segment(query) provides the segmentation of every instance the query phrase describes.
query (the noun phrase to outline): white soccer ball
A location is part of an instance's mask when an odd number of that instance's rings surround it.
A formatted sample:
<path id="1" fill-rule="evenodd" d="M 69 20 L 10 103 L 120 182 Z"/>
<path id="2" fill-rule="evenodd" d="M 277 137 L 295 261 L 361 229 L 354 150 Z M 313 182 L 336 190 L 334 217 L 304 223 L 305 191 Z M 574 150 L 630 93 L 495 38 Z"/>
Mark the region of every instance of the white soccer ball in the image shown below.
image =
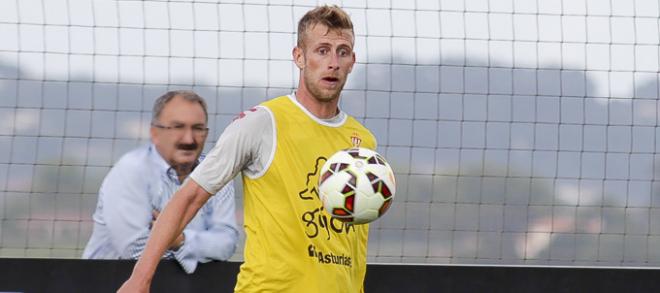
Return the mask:
<path id="1" fill-rule="evenodd" d="M 353 148 L 339 151 L 330 157 L 321 168 L 319 179 L 318 189 L 325 211 L 333 217 L 346 223 L 359 224 L 369 223 L 382 216 L 391 206 L 395 193 L 395 181 L 394 174 L 390 166 L 382 156 L 375 151 L 363 148 Z"/>

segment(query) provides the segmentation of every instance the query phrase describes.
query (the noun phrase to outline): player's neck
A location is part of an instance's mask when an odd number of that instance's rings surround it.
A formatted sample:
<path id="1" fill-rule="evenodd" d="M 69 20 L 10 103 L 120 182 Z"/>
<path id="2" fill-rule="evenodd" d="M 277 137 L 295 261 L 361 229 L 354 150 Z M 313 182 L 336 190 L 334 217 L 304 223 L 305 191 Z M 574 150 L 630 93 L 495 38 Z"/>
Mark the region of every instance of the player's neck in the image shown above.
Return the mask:
<path id="1" fill-rule="evenodd" d="M 297 101 L 311 113 L 318 118 L 323 119 L 329 119 L 335 117 L 339 113 L 338 104 L 339 98 L 328 101 L 321 101 L 313 97 L 308 91 L 301 87 L 296 91 L 295 96 Z"/>

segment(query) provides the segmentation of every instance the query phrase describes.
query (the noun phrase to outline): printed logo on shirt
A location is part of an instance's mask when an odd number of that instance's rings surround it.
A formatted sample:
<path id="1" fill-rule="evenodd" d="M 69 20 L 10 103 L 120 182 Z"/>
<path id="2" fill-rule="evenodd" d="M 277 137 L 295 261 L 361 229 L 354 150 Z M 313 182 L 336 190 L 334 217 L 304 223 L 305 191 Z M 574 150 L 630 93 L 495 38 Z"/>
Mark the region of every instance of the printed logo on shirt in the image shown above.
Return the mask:
<path id="1" fill-rule="evenodd" d="M 306 175 L 306 188 L 298 193 L 299 199 L 303 201 L 311 204 L 311 207 L 300 216 L 305 228 L 305 233 L 308 238 L 317 238 L 323 232 L 326 240 L 330 240 L 332 235 L 343 234 L 348 234 L 355 231 L 354 225 L 345 223 L 329 216 L 327 213 L 323 212 L 323 206 L 317 190 L 318 175 L 322 166 L 328 159 L 321 156 L 316 159 L 314 169 Z"/>
<path id="2" fill-rule="evenodd" d="M 352 259 L 350 256 L 340 255 L 336 255 L 332 253 L 325 253 L 321 251 L 316 249 L 315 245 L 309 244 L 307 253 L 309 257 L 312 257 L 317 259 L 319 263 L 324 264 L 330 264 L 343 265 L 348 267 L 352 267 Z"/>
<path id="3" fill-rule="evenodd" d="M 362 141 L 362 140 L 357 132 L 353 132 L 353 133 L 350 138 L 351 138 L 351 141 L 353 148 L 359 148 Z"/>

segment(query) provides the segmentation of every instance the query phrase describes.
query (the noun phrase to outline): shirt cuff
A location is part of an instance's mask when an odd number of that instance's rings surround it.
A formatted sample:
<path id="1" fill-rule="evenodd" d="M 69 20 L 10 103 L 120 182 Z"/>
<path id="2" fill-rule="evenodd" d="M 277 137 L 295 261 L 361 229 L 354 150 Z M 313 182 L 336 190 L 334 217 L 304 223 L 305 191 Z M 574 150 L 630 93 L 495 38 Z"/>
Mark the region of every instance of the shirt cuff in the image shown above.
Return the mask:
<path id="1" fill-rule="evenodd" d="M 194 237 L 195 237 L 195 231 L 184 231 L 183 233 L 185 238 L 184 243 L 180 246 L 178 250 L 174 251 L 173 252 L 174 257 L 181 266 L 186 273 L 191 274 L 195 271 L 198 263 L 196 253 Z"/>

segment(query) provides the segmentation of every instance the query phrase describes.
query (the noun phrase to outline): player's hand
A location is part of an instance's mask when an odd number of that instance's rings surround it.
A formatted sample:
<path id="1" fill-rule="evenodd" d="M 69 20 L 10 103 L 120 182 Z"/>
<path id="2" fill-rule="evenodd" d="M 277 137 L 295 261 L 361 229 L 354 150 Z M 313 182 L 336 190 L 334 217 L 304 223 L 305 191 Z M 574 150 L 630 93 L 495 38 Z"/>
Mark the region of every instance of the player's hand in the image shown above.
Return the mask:
<path id="1" fill-rule="evenodd" d="M 177 236 L 177 238 L 172 241 L 169 246 L 169 249 L 173 250 L 177 250 L 183 245 L 185 238 L 184 234 L 182 232 L 181 234 Z M 151 224 L 150 229 L 152 229 L 154 225 L 156 220 L 160 214 L 159 211 L 154 209 L 153 211 L 152 209 L 152 220 Z"/>
<path id="2" fill-rule="evenodd" d="M 126 282 L 124 282 L 117 292 L 120 293 L 149 293 L 150 289 L 150 283 L 140 282 L 136 280 L 131 276 Z"/>

